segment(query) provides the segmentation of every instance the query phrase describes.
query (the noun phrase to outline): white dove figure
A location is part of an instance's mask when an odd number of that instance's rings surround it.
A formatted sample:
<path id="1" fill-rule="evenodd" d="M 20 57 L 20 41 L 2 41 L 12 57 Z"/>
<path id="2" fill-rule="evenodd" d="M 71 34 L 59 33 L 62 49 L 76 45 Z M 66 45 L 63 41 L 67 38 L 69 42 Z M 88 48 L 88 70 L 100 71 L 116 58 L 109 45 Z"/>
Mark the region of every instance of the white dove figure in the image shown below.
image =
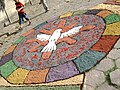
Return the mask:
<path id="1" fill-rule="evenodd" d="M 37 39 L 41 41 L 47 41 L 48 39 L 49 42 L 42 50 L 41 52 L 53 52 L 51 51 L 56 50 L 56 46 L 55 42 L 59 39 L 70 36 L 79 32 L 80 28 L 84 27 L 82 26 L 77 26 L 79 27 L 75 27 L 66 32 L 62 33 L 61 34 L 62 29 L 58 29 L 54 31 L 52 35 L 48 35 L 44 34 L 37 35 Z"/>

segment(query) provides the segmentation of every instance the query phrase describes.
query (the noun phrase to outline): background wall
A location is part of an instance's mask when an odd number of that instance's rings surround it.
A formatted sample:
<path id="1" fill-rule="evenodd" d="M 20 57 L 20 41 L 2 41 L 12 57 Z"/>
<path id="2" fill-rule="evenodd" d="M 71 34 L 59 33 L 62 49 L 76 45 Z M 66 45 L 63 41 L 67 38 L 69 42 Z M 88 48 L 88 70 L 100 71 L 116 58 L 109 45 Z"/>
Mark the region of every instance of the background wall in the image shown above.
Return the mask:
<path id="1" fill-rule="evenodd" d="M 6 19 L 7 18 L 6 14 L 9 16 L 7 17 L 11 17 L 14 13 L 18 13 L 16 11 L 15 4 L 14 0 L 0 0 L 3 1 L 5 3 L 5 7 L 6 13 L 4 11 L 0 10 L 0 21 L 2 21 Z M 20 0 L 24 5 L 25 3 L 29 2 L 29 0 Z M 0 5 L 1 5 L 1 4 L 0 3 Z"/>

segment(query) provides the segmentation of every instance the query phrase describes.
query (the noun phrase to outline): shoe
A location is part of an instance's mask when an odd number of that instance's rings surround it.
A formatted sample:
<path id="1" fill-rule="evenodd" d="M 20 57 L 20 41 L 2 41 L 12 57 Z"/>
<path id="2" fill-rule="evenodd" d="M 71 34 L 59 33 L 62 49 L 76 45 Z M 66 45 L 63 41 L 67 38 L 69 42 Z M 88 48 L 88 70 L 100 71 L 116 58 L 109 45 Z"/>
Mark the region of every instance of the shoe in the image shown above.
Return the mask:
<path id="1" fill-rule="evenodd" d="M 24 29 L 20 27 L 19 30 L 23 30 Z"/>
<path id="2" fill-rule="evenodd" d="M 2 44 L 4 43 L 0 42 L 1 45 L 4 45 Z"/>
<path id="3" fill-rule="evenodd" d="M 31 22 L 29 22 L 28 26 L 31 25 Z"/>
<path id="4" fill-rule="evenodd" d="M 49 10 L 48 8 L 45 12 L 45 13 L 49 11 Z"/>
<path id="5" fill-rule="evenodd" d="M 42 4 L 40 1 L 39 4 Z"/>

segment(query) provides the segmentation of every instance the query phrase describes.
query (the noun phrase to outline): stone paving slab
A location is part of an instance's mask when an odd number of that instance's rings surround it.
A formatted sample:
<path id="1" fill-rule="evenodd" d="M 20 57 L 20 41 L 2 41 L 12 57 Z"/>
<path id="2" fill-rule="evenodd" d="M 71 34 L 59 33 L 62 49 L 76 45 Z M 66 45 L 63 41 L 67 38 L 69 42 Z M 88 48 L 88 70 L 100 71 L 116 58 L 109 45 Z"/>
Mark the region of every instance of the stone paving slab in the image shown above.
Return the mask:
<path id="1" fill-rule="evenodd" d="M 115 45 L 114 48 L 119 49 L 120 49 L 120 38 Z"/>
<path id="2" fill-rule="evenodd" d="M 95 89 L 96 87 L 100 86 L 103 83 L 105 82 L 105 76 L 104 76 L 104 73 L 100 71 L 97 70 L 94 70 L 94 69 L 89 72 L 88 72 L 85 75 L 84 85 L 87 85 L 88 87 L 86 87 L 87 89 L 90 86 Z M 84 88 L 85 88 L 85 87 Z"/>
<path id="3" fill-rule="evenodd" d="M 117 68 L 120 68 L 120 58 L 119 58 L 115 61 Z"/>
<path id="4" fill-rule="evenodd" d="M 114 84 L 119 85 L 120 87 L 120 78 L 119 80 L 120 74 L 120 69 L 116 69 L 116 70 L 110 73 L 111 82 Z"/>
<path id="5" fill-rule="evenodd" d="M 120 58 L 120 49 L 112 49 L 111 52 L 106 56 L 113 59 L 117 59 Z"/>
<path id="6" fill-rule="evenodd" d="M 95 68 L 95 69 L 105 72 L 111 69 L 115 66 L 113 60 L 112 60 L 108 58 L 104 58 Z"/>
<path id="7" fill-rule="evenodd" d="M 85 83 L 82 89 L 83 90 L 95 90 L 95 88 L 94 87 L 90 85 L 85 85 Z"/>
<path id="8" fill-rule="evenodd" d="M 120 90 L 118 89 L 117 89 L 112 86 L 108 85 L 108 83 L 106 82 L 104 83 L 100 86 L 97 88 L 95 89 L 98 90 Z"/>

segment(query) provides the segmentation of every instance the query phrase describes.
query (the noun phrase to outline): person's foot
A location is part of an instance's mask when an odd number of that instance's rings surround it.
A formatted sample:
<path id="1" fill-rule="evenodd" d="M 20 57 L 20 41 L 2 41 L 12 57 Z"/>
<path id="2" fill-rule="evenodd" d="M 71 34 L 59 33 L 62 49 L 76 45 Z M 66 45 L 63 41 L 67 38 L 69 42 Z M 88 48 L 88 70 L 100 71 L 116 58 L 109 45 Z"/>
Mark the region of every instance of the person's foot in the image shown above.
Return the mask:
<path id="1" fill-rule="evenodd" d="M 40 1 L 39 4 L 42 4 Z"/>
<path id="2" fill-rule="evenodd" d="M 22 26 L 21 28 L 20 26 L 19 30 L 23 30 Z"/>
<path id="3" fill-rule="evenodd" d="M 31 22 L 29 22 L 28 26 L 31 25 Z"/>
<path id="4" fill-rule="evenodd" d="M 4 45 L 2 44 L 4 43 L 0 42 L 1 45 Z"/>
<path id="5" fill-rule="evenodd" d="M 49 11 L 49 10 L 48 8 L 45 12 L 45 13 Z"/>

